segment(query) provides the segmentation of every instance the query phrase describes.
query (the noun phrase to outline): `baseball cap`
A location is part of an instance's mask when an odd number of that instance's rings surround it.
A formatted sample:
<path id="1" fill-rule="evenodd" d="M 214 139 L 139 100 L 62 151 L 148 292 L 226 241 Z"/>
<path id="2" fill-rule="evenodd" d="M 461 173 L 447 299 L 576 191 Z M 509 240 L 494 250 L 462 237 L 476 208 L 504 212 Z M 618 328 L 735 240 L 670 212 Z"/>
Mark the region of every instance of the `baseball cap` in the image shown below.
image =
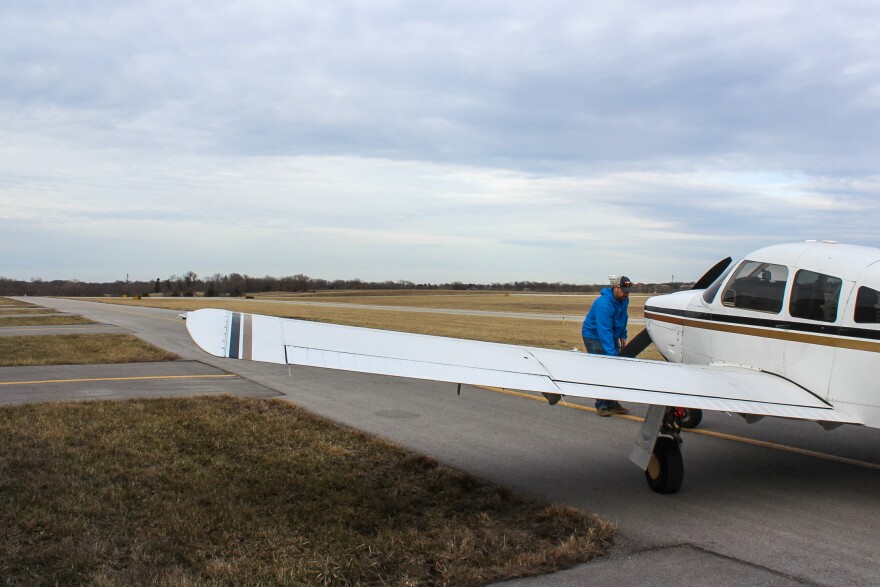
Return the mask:
<path id="1" fill-rule="evenodd" d="M 616 275 L 610 275 L 609 279 L 612 286 L 619 286 L 624 292 L 628 293 L 631 291 L 633 283 L 629 278 L 623 275 L 619 277 Z"/>

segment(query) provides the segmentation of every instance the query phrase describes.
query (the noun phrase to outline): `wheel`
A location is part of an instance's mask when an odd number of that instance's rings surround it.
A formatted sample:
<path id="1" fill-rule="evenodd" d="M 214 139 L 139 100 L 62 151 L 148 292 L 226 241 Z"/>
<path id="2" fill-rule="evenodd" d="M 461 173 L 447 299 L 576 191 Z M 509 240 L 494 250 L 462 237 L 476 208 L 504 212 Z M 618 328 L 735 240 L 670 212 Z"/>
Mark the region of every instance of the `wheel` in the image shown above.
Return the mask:
<path id="1" fill-rule="evenodd" d="M 703 417 L 703 413 L 701 409 L 689 408 L 684 408 L 682 417 L 680 419 L 680 424 L 682 428 L 694 429 L 701 423 Z"/>
<path id="2" fill-rule="evenodd" d="M 683 481 L 683 460 L 678 442 L 672 438 L 661 436 L 657 438 L 647 470 L 645 472 L 646 479 L 651 489 L 662 494 L 672 494 L 679 490 Z"/>

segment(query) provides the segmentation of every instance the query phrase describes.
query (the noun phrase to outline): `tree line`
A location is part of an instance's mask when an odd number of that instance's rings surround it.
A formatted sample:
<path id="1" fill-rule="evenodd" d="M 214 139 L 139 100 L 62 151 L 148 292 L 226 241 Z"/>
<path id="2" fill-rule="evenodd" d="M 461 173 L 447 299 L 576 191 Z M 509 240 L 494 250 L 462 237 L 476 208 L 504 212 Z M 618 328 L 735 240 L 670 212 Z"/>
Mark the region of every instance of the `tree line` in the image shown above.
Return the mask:
<path id="1" fill-rule="evenodd" d="M 447 283 L 415 283 L 407 280 L 372 282 L 359 279 L 339 279 L 335 280 L 317 279 L 301 274 L 279 278 L 270 276 L 257 277 L 236 273 L 201 277 L 191 270 L 181 275 L 172 275 L 164 279 L 158 277 L 151 281 L 88 282 L 79 280 L 46 280 L 36 277 L 28 281 L 0 277 L 0 296 L 53 296 L 76 297 L 121 296 L 177 296 L 235 297 L 270 292 L 300 293 L 341 290 L 456 290 L 532 292 L 549 293 L 596 293 L 608 284 L 575 284 L 560 282 L 516 281 L 503 283 L 495 282 L 487 284 L 455 282 Z M 634 293 L 654 293 L 671 291 L 682 288 L 682 283 L 634 284 Z"/>

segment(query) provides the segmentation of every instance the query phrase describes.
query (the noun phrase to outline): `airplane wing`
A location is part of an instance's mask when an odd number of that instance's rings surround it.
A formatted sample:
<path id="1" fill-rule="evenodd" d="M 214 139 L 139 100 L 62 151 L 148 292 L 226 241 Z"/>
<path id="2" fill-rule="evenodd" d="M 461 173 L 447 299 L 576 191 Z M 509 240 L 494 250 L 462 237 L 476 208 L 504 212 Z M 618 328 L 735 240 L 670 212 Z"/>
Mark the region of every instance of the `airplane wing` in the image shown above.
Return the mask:
<path id="1" fill-rule="evenodd" d="M 214 356 L 335 369 L 473 385 L 480 385 L 580 397 L 613 399 L 632 402 L 841 423 L 860 423 L 799 386 L 781 377 L 751 369 L 725 366 L 703 366 L 590 355 L 581 352 L 552 350 L 329 324 L 212 309 L 189 312 L 186 322 L 189 333 L 200 348 Z"/>

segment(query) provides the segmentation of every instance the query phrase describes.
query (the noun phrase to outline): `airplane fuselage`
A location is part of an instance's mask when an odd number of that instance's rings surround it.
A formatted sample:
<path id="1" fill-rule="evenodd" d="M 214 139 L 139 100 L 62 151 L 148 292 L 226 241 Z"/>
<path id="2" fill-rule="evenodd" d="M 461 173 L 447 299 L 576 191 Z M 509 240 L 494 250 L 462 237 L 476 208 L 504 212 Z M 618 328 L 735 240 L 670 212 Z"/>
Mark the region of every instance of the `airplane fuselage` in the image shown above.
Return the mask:
<path id="1" fill-rule="evenodd" d="M 742 366 L 774 374 L 790 380 L 844 413 L 872 427 L 880 427 L 880 249 L 823 242 L 808 242 L 767 247 L 756 251 L 734 264 L 706 290 L 691 290 L 650 298 L 645 305 L 646 326 L 659 351 L 671 362 L 708 365 L 715 364 Z"/>

